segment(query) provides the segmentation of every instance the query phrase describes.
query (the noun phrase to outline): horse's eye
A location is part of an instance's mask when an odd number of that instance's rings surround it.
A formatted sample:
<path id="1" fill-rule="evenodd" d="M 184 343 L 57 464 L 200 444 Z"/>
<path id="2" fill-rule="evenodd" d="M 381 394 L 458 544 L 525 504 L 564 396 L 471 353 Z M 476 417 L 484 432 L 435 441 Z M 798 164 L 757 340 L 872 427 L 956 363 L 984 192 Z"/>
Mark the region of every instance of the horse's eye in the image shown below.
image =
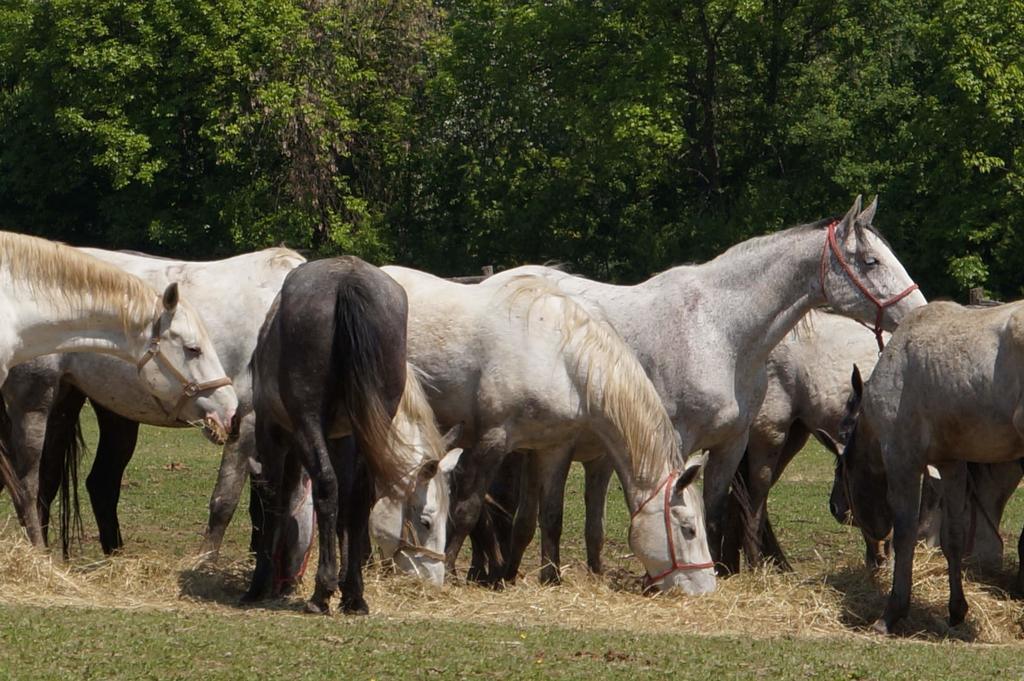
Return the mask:
<path id="1" fill-rule="evenodd" d="M 877 258 L 870 256 L 865 256 L 863 262 L 868 267 L 872 267 L 877 266 L 878 262 Z"/>
<path id="2" fill-rule="evenodd" d="M 682 534 L 685 539 L 690 540 L 696 537 L 696 532 L 695 528 L 693 524 L 689 522 L 683 522 L 679 524 Z"/>
<path id="3" fill-rule="evenodd" d="M 188 354 L 192 357 L 198 357 L 202 355 L 202 349 L 197 346 L 186 346 L 185 349 Z"/>

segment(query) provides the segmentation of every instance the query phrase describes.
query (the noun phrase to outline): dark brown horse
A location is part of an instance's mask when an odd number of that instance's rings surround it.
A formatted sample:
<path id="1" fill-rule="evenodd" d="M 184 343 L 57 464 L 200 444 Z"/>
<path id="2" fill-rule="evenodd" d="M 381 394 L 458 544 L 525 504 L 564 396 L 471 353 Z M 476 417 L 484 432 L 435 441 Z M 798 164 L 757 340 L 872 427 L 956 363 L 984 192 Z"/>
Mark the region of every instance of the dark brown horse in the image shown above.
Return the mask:
<path id="1" fill-rule="evenodd" d="M 253 360 L 257 472 L 252 510 L 257 560 L 246 601 L 261 599 L 272 591 L 274 576 L 274 540 L 285 503 L 300 478 L 300 464 L 310 475 L 317 518 L 320 551 L 315 590 L 306 611 L 328 614 L 330 598 L 338 588 L 338 535 L 349 534 L 348 551 L 362 555 L 355 545 L 364 537 L 372 495 L 366 485 L 356 486 L 357 470 L 354 454 L 327 443 L 351 434 L 376 479 L 386 485 L 397 483 L 407 473 L 390 440 L 391 424 L 406 385 L 407 298 L 401 287 L 380 270 L 354 257 L 343 257 L 307 263 L 290 272 L 262 328 Z M 348 559 L 342 589 L 343 612 L 368 612 L 362 593 L 360 561 Z M 339 526 L 339 505 L 345 522 Z"/>

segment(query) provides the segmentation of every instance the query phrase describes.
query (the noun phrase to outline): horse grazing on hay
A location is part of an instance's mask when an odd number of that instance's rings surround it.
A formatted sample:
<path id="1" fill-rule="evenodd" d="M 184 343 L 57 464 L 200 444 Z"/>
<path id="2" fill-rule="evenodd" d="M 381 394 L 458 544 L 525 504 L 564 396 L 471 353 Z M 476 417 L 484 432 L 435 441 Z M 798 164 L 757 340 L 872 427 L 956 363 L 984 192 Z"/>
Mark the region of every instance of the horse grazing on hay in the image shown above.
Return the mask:
<path id="1" fill-rule="evenodd" d="M 275 544 L 282 505 L 299 483 L 301 466 L 310 476 L 318 527 L 320 554 L 314 594 L 305 607 L 311 613 L 329 613 L 331 598 L 339 584 L 337 535 L 349 538 L 341 607 L 346 612 L 368 612 L 362 592 L 361 560 L 373 493 L 368 485 L 356 486 L 358 457 L 341 447 L 341 438 L 351 435 L 378 485 L 405 499 L 421 484 L 433 479 L 440 469 L 442 438 L 431 435 L 432 450 L 428 461 L 414 444 L 401 441 L 391 422 L 401 407 L 409 379 L 416 380 L 406 365 L 407 297 L 400 286 L 378 269 L 352 256 L 307 263 L 288 274 L 263 326 L 253 359 L 257 478 L 251 505 L 257 560 L 246 600 L 253 601 L 268 596 L 275 581 Z M 447 509 L 439 502 L 430 519 L 434 532 L 442 532 Z"/>
<path id="2" fill-rule="evenodd" d="M 42 239 L 0 231 L 0 306 L 3 322 L 0 334 L 0 383 L 6 380 L 12 366 L 52 352 L 96 352 L 112 355 L 133 365 L 146 401 L 156 401 L 186 423 L 202 425 L 212 438 L 222 443 L 227 440 L 239 401 L 199 315 L 179 297 L 178 283 L 167 284 L 162 296 L 139 278 L 64 245 Z M 27 503 L 20 479 L 2 451 L 0 469 L 20 519 L 28 529 L 40 528 L 36 503 Z M 39 546 L 43 538 L 37 534 L 31 538 Z"/>
<path id="3" fill-rule="evenodd" d="M 462 285 L 402 267 L 383 268 L 404 287 L 409 297 L 409 357 L 431 378 L 427 393 L 441 425 L 465 424 L 461 442 L 466 448 L 453 477 L 452 533 L 447 546 L 448 567 L 452 570 L 462 543 L 479 518 L 485 493 L 507 452 L 530 449 L 538 460 L 564 460 L 561 451 L 586 438 L 601 442 L 622 480 L 631 517 L 629 544 L 646 569 L 648 585 L 664 590 L 677 587 L 694 594 L 713 590 L 715 579 L 704 533 L 703 506 L 693 485 L 703 461 L 683 462 L 672 426 L 655 390 L 631 352 L 609 326 L 588 313 L 544 278 L 530 276 L 516 277 L 500 286 Z M 491 555 L 492 564 L 500 563 L 500 555 Z M 495 570 L 491 574 L 499 580 L 505 573 Z"/>
<path id="4" fill-rule="evenodd" d="M 731 484 L 747 446 L 749 430 L 763 400 L 767 384 L 766 365 L 771 352 L 812 308 L 828 305 L 837 313 L 871 324 L 880 344 L 883 330 L 891 331 L 908 312 L 926 302 L 888 245 L 872 226 L 878 201 L 863 209 L 860 196 L 842 219 L 828 219 L 744 241 L 704 265 L 675 267 L 635 286 L 616 286 L 593 281 L 548 268 L 532 266 L 510 270 L 487 280 L 482 286 L 500 286 L 506 279 L 529 273 L 545 276 L 595 314 L 603 314 L 636 355 L 655 386 L 679 436 L 684 454 L 707 448 L 710 454 L 703 488 L 711 553 L 717 563 L 720 558 Z M 565 461 L 548 463 L 548 470 L 560 476 L 542 483 L 536 480 L 521 485 L 521 490 L 543 489 L 555 498 L 538 501 L 544 507 L 558 509 L 571 457 L 588 462 L 602 452 L 579 447 L 562 452 Z M 541 513 L 542 540 L 558 541 L 561 513 Z M 533 535 L 537 514 L 527 508 L 515 536 L 527 541 Z M 603 488 L 595 497 L 605 494 L 608 477 L 595 474 Z M 525 546 L 521 540 L 513 549 L 512 564 Z M 719 565 L 731 572 L 738 565 Z M 594 500 L 595 511 L 604 504 Z"/>
<path id="5" fill-rule="evenodd" d="M 877 342 L 854 320 L 826 312 L 814 311 L 774 349 L 768 363 L 768 386 L 762 407 L 751 427 L 748 449 L 739 470 L 748 498 L 745 505 L 760 514 L 760 536 L 755 538 L 740 530 L 728 545 L 734 552 L 746 541 L 756 540 L 760 545 L 754 551 L 744 546 L 749 563 L 762 549 L 766 558 L 784 569 L 791 569 L 768 519 L 766 497 L 794 456 L 803 449 L 812 433 L 829 449 L 835 451 L 833 443 L 838 440 L 850 390 L 849 369 L 855 365 L 868 377 L 878 358 Z M 968 550 L 973 563 L 986 566 L 1001 565 L 1003 545 L 998 526 L 1005 506 L 1022 475 L 1020 465 L 1010 464 L 969 464 Z M 918 538 L 930 546 L 938 547 L 941 522 L 941 488 L 926 477 L 920 507 Z M 888 559 L 885 542 L 876 542 L 865 536 L 867 566 L 878 568 Z M 835 517 L 847 516 L 837 505 L 842 499 L 830 499 L 830 509 Z M 730 529 L 742 530 L 746 523 L 730 517 Z M 732 514 L 747 513 L 734 503 L 730 510 Z"/>
<path id="6" fill-rule="evenodd" d="M 950 302 L 935 302 L 906 317 L 877 362 L 870 381 L 864 386 L 855 370 L 843 445 L 836 469 L 833 498 L 842 497 L 862 531 L 878 541 L 892 533 L 895 557 L 892 588 L 884 613 L 874 625 L 876 632 L 891 633 L 896 623 L 908 613 L 922 474 L 930 465 L 938 469 L 943 494 L 942 549 L 947 559 L 950 586 L 949 615 L 952 626 L 963 622 L 967 611 L 961 572 L 967 512 L 967 462 L 990 464 L 1015 461 L 1024 455 L 1024 301 L 993 308 L 969 309 Z M 1024 585 L 1024 570 L 1018 576 L 1018 585 Z"/>
<path id="7" fill-rule="evenodd" d="M 77 479 L 78 445 L 76 426 L 86 396 L 91 400 L 97 415 L 99 442 L 91 471 L 86 482 L 104 553 L 110 554 L 123 546 L 117 510 L 123 474 L 134 452 L 140 423 L 169 427 L 188 426 L 181 414 L 146 396 L 145 386 L 132 365 L 109 357 L 89 354 L 62 354 L 42 356 L 12 369 L 2 389 L 11 427 L 5 442 L 26 494 L 25 504 L 36 512 L 27 514 L 26 530 L 31 541 L 39 546 L 47 541 L 50 507 L 61 484 Z M 157 289 L 178 281 L 183 297 L 202 307 L 210 340 L 238 396 L 237 435 L 224 445 L 220 474 L 210 502 L 210 515 L 202 552 L 215 556 L 248 474 L 247 462 L 254 452 L 251 378 L 248 366 L 262 322 L 288 271 L 305 261 L 298 253 L 284 248 L 271 248 L 212 262 L 189 262 L 97 249 L 77 249 L 132 274 Z M 62 504 L 62 534 L 67 552 L 67 503 Z M 62 488 L 63 499 L 69 499 L 68 489 Z"/>

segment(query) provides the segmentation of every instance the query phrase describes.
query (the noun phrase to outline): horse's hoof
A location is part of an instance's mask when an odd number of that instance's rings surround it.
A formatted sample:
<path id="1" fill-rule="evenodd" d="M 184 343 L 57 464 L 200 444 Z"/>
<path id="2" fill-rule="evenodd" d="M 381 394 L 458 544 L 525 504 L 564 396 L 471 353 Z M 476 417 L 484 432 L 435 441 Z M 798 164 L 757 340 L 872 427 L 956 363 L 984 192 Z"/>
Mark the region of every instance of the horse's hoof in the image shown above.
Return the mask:
<path id="1" fill-rule="evenodd" d="M 347 615 L 369 615 L 369 609 L 368 605 L 364 599 L 360 598 L 342 602 L 342 612 Z"/>
<path id="2" fill-rule="evenodd" d="M 558 586 L 561 582 L 559 572 L 555 569 L 543 569 L 539 575 L 539 579 L 542 584 L 552 586 Z"/>
<path id="3" fill-rule="evenodd" d="M 323 615 L 327 616 L 330 615 L 330 606 L 326 602 L 318 603 L 313 600 L 308 600 L 304 606 L 304 612 L 308 614 L 319 615 Z"/>
<path id="4" fill-rule="evenodd" d="M 247 591 L 240 599 L 240 603 L 243 605 L 251 605 L 263 600 L 264 596 L 260 592 Z"/>
<path id="5" fill-rule="evenodd" d="M 878 634 L 885 635 L 890 635 L 891 633 L 889 626 L 885 622 L 883 618 L 879 618 L 871 627 L 872 631 Z"/>

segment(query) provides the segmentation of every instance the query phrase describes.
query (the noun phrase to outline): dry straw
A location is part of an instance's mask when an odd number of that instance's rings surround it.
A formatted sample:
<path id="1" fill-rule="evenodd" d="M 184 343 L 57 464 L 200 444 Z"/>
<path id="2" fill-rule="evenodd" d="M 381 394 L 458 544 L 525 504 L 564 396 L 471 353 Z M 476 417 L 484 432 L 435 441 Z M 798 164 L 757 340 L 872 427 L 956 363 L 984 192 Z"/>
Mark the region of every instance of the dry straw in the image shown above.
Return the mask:
<path id="1" fill-rule="evenodd" d="M 617 569 L 602 578 L 591 577 L 577 564 L 566 569 L 561 587 L 543 586 L 530 574 L 503 592 L 462 584 L 449 584 L 438 590 L 372 565 L 367 571 L 366 589 L 373 616 L 405 620 L 453 620 L 520 627 L 543 626 L 669 634 L 688 633 L 772 637 L 853 637 L 881 641 L 866 629 L 883 608 L 888 574 L 874 579 L 860 566 L 822 563 L 801 565 L 800 573 L 781 574 L 762 569 L 720 581 L 718 592 L 705 596 L 640 596 L 639 576 Z M 192 560 L 167 559 L 156 553 L 115 557 L 94 563 L 66 565 L 36 550 L 9 529 L 0 534 L 0 603 L 170 610 L 199 609 L 235 613 L 250 569 L 248 561 L 236 560 L 205 567 Z M 916 560 L 912 614 L 899 628 L 904 637 L 927 640 L 961 639 L 982 643 L 1011 643 L 1024 637 L 1024 607 L 1005 593 L 1012 579 L 1008 574 L 964 582 L 970 609 L 967 623 L 951 630 L 945 623 L 947 592 L 945 561 L 939 552 L 921 549 Z M 273 602 L 266 608 L 244 611 L 269 617 L 299 616 L 300 603 L 295 599 Z M 305 590 L 312 586 L 307 576 Z"/>

